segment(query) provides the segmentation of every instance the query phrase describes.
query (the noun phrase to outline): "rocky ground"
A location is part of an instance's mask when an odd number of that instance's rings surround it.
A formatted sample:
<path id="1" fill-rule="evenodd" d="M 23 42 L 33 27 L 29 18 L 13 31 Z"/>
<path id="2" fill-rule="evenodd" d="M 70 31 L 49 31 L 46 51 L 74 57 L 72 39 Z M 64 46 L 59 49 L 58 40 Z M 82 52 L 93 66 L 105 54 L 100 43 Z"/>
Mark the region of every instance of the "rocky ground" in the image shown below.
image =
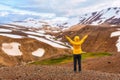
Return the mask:
<path id="1" fill-rule="evenodd" d="M 84 70 L 81 72 L 73 72 L 73 70 L 72 66 L 67 67 L 63 66 L 45 66 L 41 65 L 43 66 L 38 65 L 40 66 L 32 65 L 28 65 L 26 66 L 22 66 L 8 67 L 4 67 L 0 68 L 0 80 L 120 80 L 120 74 L 110 73 L 101 72 L 92 70 Z"/>
<path id="2" fill-rule="evenodd" d="M 120 53 L 116 54 L 111 55 L 113 56 L 105 56 L 100 58 L 88 59 L 83 61 L 83 62 L 84 66 L 83 64 L 84 69 L 91 70 L 99 71 L 103 72 L 112 73 L 120 73 Z"/>

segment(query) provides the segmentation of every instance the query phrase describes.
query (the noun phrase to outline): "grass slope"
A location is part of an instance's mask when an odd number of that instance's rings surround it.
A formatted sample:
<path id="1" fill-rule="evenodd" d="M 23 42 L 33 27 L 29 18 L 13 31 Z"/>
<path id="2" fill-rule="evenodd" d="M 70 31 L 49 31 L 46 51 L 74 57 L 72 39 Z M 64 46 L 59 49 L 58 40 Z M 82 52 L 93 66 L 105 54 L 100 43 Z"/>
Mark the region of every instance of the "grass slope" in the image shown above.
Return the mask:
<path id="1" fill-rule="evenodd" d="M 31 63 L 31 64 L 40 65 L 38 64 L 45 65 L 49 65 L 62 64 L 68 63 L 73 61 L 73 56 L 71 55 L 63 55 L 63 56 L 55 58 L 47 59 L 40 61 L 36 61 Z M 104 52 L 99 52 L 101 53 L 86 53 L 82 54 L 82 60 L 88 59 L 91 58 L 96 58 L 106 56 L 111 56 L 112 54 Z"/>

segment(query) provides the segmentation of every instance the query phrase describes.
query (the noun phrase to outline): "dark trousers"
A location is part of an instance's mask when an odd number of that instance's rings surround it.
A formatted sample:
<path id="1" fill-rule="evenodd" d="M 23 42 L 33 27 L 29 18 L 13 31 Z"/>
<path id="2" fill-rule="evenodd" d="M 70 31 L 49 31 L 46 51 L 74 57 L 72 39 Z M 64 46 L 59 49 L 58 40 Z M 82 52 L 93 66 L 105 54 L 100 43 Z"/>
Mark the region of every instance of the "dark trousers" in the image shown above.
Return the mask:
<path id="1" fill-rule="evenodd" d="M 73 57 L 74 66 L 74 70 L 76 73 L 77 67 L 77 62 L 78 64 L 78 70 L 81 71 L 81 54 L 74 54 Z"/>

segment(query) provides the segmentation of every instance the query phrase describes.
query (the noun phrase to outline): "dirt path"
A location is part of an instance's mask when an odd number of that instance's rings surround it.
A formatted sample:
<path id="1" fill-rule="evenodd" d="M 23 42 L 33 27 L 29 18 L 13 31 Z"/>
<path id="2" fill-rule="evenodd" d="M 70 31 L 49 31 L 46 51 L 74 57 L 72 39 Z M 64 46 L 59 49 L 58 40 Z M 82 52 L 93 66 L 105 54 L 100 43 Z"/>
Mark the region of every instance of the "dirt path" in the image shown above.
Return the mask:
<path id="1" fill-rule="evenodd" d="M 88 70 L 83 70 L 82 73 L 76 72 L 78 73 L 74 73 L 72 69 L 72 67 L 55 66 L 37 66 L 31 65 L 33 66 L 22 66 L 10 67 L 6 67 L 0 68 L 0 80 L 120 80 L 120 74 L 109 73 L 105 73 L 96 71 Z"/>

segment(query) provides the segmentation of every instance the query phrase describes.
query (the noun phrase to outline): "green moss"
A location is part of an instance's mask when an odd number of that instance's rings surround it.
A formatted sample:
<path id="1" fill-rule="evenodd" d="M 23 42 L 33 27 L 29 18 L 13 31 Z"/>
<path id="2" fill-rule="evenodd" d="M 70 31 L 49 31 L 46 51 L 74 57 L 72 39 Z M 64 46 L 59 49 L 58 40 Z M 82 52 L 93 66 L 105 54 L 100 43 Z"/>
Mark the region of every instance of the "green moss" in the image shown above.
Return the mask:
<path id="1" fill-rule="evenodd" d="M 72 59 L 72 56 L 70 55 L 64 55 L 64 56 L 57 58 L 48 59 L 40 61 L 37 61 L 30 64 L 36 64 L 36 65 L 40 64 L 45 65 L 50 65 L 63 63 L 69 61 L 73 60 Z"/>
<path id="2" fill-rule="evenodd" d="M 45 65 L 52 65 L 59 64 L 68 63 L 73 61 L 73 56 L 71 55 L 63 55 L 63 56 L 56 58 L 48 59 L 40 61 L 37 61 L 30 64 L 40 65 L 38 64 Z M 99 52 L 101 53 L 83 53 L 82 56 L 82 60 L 88 59 L 91 58 L 101 57 L 106 56 L 111 56 L 112 54 L 104 52 Z"/>
<path id="3" fill-rule="evenodd" d="M 101 52 L 97 53 L 83 53 L 82 56 L 83 61 L 84 59 L 93 58 L 106 56 L 111 56 L 112 54 L 105 52 Z"/>

